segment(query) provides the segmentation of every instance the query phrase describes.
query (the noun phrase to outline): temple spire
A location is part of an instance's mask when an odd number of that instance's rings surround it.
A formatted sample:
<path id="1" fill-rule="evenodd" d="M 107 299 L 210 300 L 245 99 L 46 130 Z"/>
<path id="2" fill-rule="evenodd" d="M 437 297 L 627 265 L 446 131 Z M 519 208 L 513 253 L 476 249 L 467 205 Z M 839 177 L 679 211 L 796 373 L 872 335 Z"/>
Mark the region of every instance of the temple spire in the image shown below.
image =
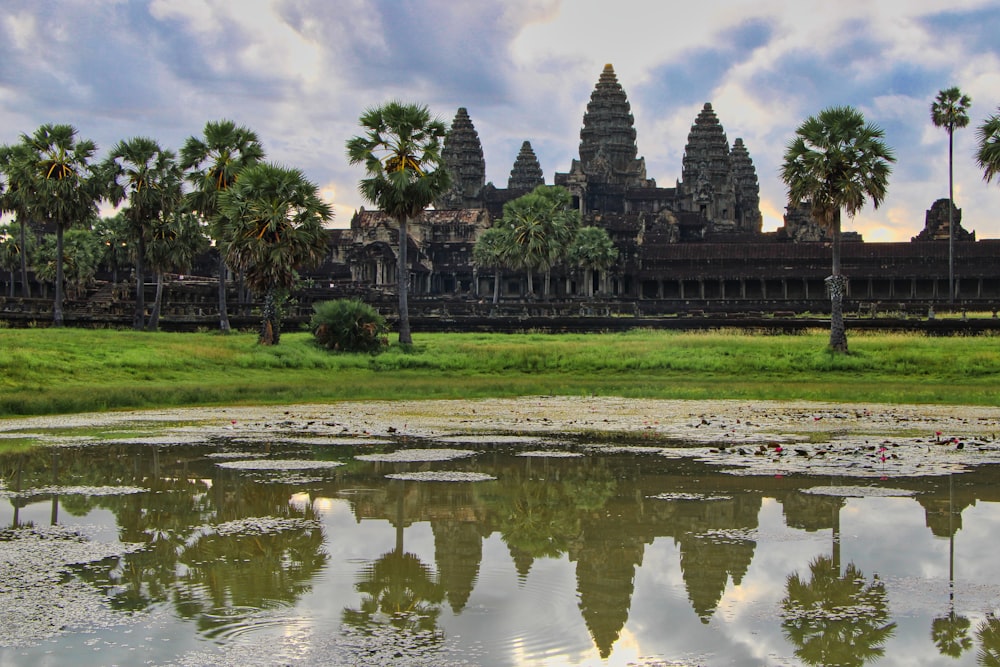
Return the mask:
<path id="1" fill-rule="evenodd" d="M 445 138 L 442 154 L 443 164 L 452 177 L 452 188 L 435 203 L 435 208 L 442 209 L 476 208 L 480 206 L 478 198 L 485 183 L 486 167 L 481 143 L 477 132 L 465 107 L 461 107 L 457 111 L 449 132 Z"/>
<path id="2" fill-rule="evenodd" d="M 511 171 L 508 183 L 508 190 L 529 192 L 539 185 L 544 185 L 544 177 L 542 169 L 529 141 L 524 141 L 521 147 Z"/>
<path id="3" fill-rule="evenodd" d="M 633 115 L 625 91 L 619 83 L 612 65 L 606 64 L 593 91 L 584 116 L 579 151 L 581 166 L 584 172 L 607 182 L 629 185 L 645 185 L 645 164 L 642 158 L 637 159 L 636 134 Z"/>

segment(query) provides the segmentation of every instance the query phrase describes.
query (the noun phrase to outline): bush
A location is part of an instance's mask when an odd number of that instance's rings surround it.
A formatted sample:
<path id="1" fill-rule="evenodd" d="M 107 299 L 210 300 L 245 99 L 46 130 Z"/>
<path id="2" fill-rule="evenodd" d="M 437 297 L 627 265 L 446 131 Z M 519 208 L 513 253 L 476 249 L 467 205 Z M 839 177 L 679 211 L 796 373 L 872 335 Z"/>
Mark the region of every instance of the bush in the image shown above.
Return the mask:
<path id="1" fill-rule="evenodd" d="M 309 325 L 317 343 L 328 349 L 337 351 L 378 353 L 388 346 L 388 329 L 384 318 L 373 307 L 358 300 L 339 299 L 339 300 L 319 302 L 313 305 L 314 313 Z"/>

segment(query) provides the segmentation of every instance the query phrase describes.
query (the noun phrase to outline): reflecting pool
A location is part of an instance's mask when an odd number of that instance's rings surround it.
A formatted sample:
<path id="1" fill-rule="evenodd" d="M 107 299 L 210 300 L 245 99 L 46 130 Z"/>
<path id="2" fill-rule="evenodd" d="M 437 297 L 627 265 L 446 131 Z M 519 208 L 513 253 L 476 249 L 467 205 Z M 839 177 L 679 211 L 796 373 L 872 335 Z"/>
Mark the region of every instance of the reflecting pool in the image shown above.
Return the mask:
<path id="1" fill-rule="evenodd" d="M 657 665 L 1000 665 L 1000 560 L 996 556 L 1000 510 L 1000 467 L 991 464 L 921 475 L 886 467 L 885 446 L 871 446 L 871 464 L 857 476 L 726 468 L 662 443 L 551 433 L 541 437 L 503 433 L 448 437 L 315 433 L 278 424 L 268 433 L 161 434 L 156 428 L 66 430 L 57 445 L 10 447 L 0 458 L 0 664 L 10 667 L 48 665 Z M 772 443 L 748 452 L 769 462 L 781 447 Z"/>

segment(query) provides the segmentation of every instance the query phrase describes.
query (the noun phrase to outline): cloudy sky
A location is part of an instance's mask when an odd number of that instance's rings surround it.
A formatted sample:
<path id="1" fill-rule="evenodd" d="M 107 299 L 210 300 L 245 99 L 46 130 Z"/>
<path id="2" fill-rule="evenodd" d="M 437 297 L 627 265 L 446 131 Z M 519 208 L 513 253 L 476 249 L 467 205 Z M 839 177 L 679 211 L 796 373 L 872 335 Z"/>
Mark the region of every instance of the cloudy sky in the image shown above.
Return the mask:
<path id="1" fill-rule="evenodd" d="M 344 143 L 360 131 L 357 120 L 365 108 L 392 99 L 424 104 L 449 124 L 459 106 L 467 108 L 484 147 L 488 180 L 504 188 L 521 141 L 531 140 L 549 184 L 577 155 L 583 112 L 605 63 L 612 63 L 632 105 L 640 154 L 660 186 L 671 187 L 679 177 L 687 135 L 703 103 L 711 101 L 730 140 L 743 137 L 759 174 L 765 231 L 780 227 L 786 192 L 777 175 L 784 147 L 802 120 L 829 105 L 853 105 L 883 129 L 898 158 L 886 201 L 877 211 L 867 207 L 852 223 L 869 241 L 908 240 L 923 228 L 925 211 L 936 198 L 947 197 L 947 132 L 932 125 L 928 108 L 939 90 L 956 85 L 972 97 L 971 125 L 955 134 L 955 201 L 963 211 L 963 225 L 982 238 L 1000 238 L 1000 185 L 984 183 L 973 158 L 976 126 L 1000 107 L 1000 0 L 842 0 L 824 3 L 795 0 L 698 0 L 689 3 L 638 0 L 5 0 L 0 18 L 0 143 L 12 143 L 44 122 L 70 123 L 105 151 L 122 138 L 150 135 L 174 150 L 209 121 L 228 117 L 257 131 L 271 160 L 302 169 L 337 207 L 336 226 L 348 226 L 353 210 L 365 204 L 355 187 L 363 171 L 346 163 Z"/>

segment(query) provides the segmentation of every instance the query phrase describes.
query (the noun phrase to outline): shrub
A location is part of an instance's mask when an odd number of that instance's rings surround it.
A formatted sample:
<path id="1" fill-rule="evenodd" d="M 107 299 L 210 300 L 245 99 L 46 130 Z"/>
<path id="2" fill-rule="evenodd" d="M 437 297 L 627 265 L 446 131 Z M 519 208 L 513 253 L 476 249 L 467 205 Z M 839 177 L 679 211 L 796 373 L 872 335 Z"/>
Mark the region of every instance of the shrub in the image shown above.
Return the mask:
<path id="1" fill-rule="evenodd" d="M 328 349 L 337 351 L 378 353 L 388 345 L 388 329 L 384 318 L 373 307 L 358 300 L 340 299 L 339 300 L 319 302 L 313 305 L 314 312 L 309 327 L 317 342 Z"/>

